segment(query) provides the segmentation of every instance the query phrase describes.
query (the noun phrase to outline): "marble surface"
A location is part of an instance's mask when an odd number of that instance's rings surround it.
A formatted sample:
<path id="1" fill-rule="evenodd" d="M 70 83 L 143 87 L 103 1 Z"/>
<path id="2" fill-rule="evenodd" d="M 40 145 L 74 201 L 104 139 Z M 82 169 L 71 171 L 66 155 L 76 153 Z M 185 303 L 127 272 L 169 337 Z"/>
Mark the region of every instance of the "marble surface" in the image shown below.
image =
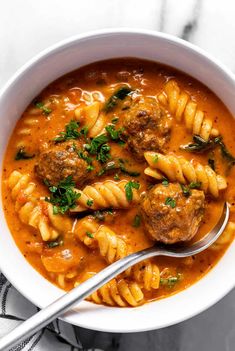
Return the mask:
<path id="1" fill-rule="evenodd" d="M 108 0 L 69 0 L 65 1 L 57 0 L 42 0 L 38 1 L 26 0 L 0 0 L 0 88 L 9 77 L 25 62 L 46 47 L 72 35 L 90 30 L 108 27 L 137 27 L 161 31 L 176 35 L 201 47 L 209 52 L 235 72 L 235 0 Z M 106 350 L 136 351 L 149 350 L 176 351 L 235 351 L 235 289 L 232 292 L 216 305 L 193 319 L 171 327 L 160 330 L 135 334 L 110 334 L 78 329 L 78 333 L 85 345 Z"/>

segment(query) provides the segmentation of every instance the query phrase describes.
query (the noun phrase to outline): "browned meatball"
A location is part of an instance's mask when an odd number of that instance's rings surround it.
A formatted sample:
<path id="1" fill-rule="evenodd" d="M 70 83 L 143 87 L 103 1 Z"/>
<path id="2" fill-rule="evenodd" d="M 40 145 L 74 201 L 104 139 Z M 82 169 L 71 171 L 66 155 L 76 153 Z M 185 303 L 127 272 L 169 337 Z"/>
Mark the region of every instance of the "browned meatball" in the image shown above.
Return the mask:
<path id="1" fill-rule="evenodd" d="M 40 153 L 38 157 L 37 162 L 35 166 L 35 171 L 38 176 L 43 179 L 47 179 L 52 185 L 56 185 L 62 180 L 71 175 L 77 186 L 80 186 L 94 177 L 94 172 L 89 172 L 88 163 L 83 159 L 78 156 L 77 150 L 82 150 L 83 146 L 83 141 L 77 140 L 72 141 L 68 141 L 56 144 L 52 143 L 46 146 Z"/>
<path id="2" fill-rule="evenodd" d="M 183 193 L 179 184 L 169 184 L 167 187 L 161 184 L 154 186 L 151 190 L 146 193 L 141 203 L 141 211 L 145 227 L 148 233 L 152 239 L 168 244 L 176 243 L 177 242 L 190 240 L 197 232 L 200 224 L 203 218 L 205 197 L 204 192 L 199 190 L 191 190 L 191 194 L 187 198 Z"/>
<path id="3" fill-rule="evenodd" d="M 160 108 L 155 99 L 151 98 L 142 98 L 131 106 L 129 110 L 125 111 L 124 125 L 126 133 L 128 146 L 130 151 L 134 154 L 136 158 L 140 160 L 144 160 L 144 152 L 148 150 L 163 152 L 165 152 L 165 148 L 170 136 L 171 126 L 171 118 L 167 115 L 165 111 Z"/>

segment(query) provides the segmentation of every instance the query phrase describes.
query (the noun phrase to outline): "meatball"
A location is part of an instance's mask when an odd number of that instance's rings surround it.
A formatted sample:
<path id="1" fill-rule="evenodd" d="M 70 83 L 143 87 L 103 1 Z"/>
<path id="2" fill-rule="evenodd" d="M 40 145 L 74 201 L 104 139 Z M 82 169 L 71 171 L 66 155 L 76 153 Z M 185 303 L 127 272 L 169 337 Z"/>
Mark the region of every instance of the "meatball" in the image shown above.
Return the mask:
<path id="1" fill-rule="evenodd" d="M 62 180 L 71 175 L 77 186 L 80 186 L 94 177 L 94 172 L 89 172 L 88 163 L 83 159 L 79 157 L 77 150 L 83 150 L 83 144 L 82 140 L 74 140 L 55 144 L 56 143 L 52 143 L 46 146 L 40 153 L 38 157 L 37 162 L 35 166 L 35 171 L 38 177 L 42 179 L 47 179 L 52 185 L 56 185 Z"/>
<path id="2" fill-rule="evenodd" d="M 177 242 L 190 240 L 197 232 L 204 215 L 205 196 L 203 191 L 197 190 L 191 190 L 189 196 L 185 196 L 179 184 L 169 184 L 167 187 L 161 184 L 154 186 L 151 190 L 146 193 L 141 203 L 141 212 L 145 227 L 148 233 L 153 240 L 160 241 L 166 244 L 172 244 Z"/>
<path id="3" fill-rule="evenodd" d="M 144 160 L 144 152 L 148 150 L 156 151 L 165 153 L 166 149 L 166 145 L 168 140 L 169 140 L 171 128 L 171 117 L 167 115 L 165 111 L 160 108 L 156 100 L 150 97 L 148 98 L 143 98 L 133 104 L 127 112 L 125 112 L 124 123 L 125 131 L 128 145 L 129 149 L 134 155 L 138 160 Z"/>

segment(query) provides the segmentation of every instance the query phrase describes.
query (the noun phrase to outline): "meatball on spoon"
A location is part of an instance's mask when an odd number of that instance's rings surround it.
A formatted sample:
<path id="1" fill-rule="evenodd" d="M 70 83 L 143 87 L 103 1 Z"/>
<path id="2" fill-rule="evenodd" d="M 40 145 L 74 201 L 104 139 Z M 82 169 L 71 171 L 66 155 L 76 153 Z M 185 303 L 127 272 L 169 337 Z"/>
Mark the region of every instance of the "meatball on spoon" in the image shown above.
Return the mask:
<path id="1" fill-rule="evenodd" d="M 180 258 L 191 256 L 199 253 L 206 249 L 217 240 L 224 230 L 229 218 L 229 208 L 227 203 L 225 203 L 222 214 L 218 222 L 212 230 L 201 240 L 190 245 L 155 245 L 151 248 L 140 251 L 127 256 L 115 262 L 98 273 L 94 276 L 65 294 L 54 302 L 24 322 L 7 335 L 0 339 L 0 350 L 5 350 L 11 348 L 23 340 L 31 336 L 39 330 L 47 325 L 55 319 L 60 316 L 73 306 L 80 302 L 116 276 L 132 266 L 143 260 L 157 256 L 179 257 Z"/>

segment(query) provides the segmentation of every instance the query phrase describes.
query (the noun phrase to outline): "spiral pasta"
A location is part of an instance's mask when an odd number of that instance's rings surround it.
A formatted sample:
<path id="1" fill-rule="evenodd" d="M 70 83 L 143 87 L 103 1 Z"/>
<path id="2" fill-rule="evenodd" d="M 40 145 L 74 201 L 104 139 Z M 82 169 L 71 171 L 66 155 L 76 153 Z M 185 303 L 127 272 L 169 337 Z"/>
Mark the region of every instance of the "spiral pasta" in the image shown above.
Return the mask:
<path id="1" fill-rule="evenodd" d="M 97 102 L 97 101 L 92 104 L 84 107 L 82 108 L 80 107 L 75 110 L 75 116 L 77 120 L 82 122 L 88 129 L 88 136 L 92 138 L 104 132 L 105 130 L 106 121 L 105 116 L 101 111 L 100 113 L 101 106 L 100 102 Z"/>
<path id="2" fill-rule="evenodd" d="M 184 91 L 181 91 L 176 81 L 174 80 L 169 80 L 165 85 L 164 90 L 158 97 L 159 102 L 164 106 L 169 108 L 169 112 L 174 115 L 178 122 L 182 122 L 183 117 L 184 119 L 187 130 L 191 132 L 195 135 L 200 135 L 203 139 L 207 141 L 211 135 L 213 137 L 220 135 L 217 129 L 213 128 L 213 124 L 212 121 L 205 117 L 205 113 L 199 109 L 196 102 L 192 100 L 190 96 Z"/>
<path id="3" fill-rule="evenodd" d="M 125 275 L 130 277 L 139 284 L 143 288 L 149 291 L 149 290 L 153 289 L 157 289 L 159 288 L 160 280 L 160 273 L 159 269 L 157 265 L 152 263 L 148 260 L 143 261 L 137 264 L 125 271 Z"/>
<path id="4" fill-rule="evenodd" d="M 75 190 L 81 195 L 77 200 L 77 206 L 70 211 L 77 212 L 81 212 L 90 209 L 95 210 L 107 208 L 128 208 L 139 201 L 139 194 L 136 188 L 132 190 L 133 196 L 132 200 L 129 202 L 126 196 L 125 187 L 128 182 L 124 180 L 117 182 L 110 180 L 108 180 L 101 183 L 94 183 L 96 184 L 86 186 L 82 191 L 77 189 Z"/>
<path id="5" fill-rule="evenodd" d="M 213 245 L 210 246 L 210 249 L 215 251 L 220 250 L 224 247 L 225 248 L 231 241 L 231 239 L 235 237 L 235 223 L 230 221 L 227 225 L 223 233 L 222 234 Z"/>
<path id="6" fill-rule="evenodd" d="M 90 295 L 87 299 L 88 301 L 92 301 L 98 304 L 104 303 L 108 305 L 113 306 L 125 307 L 129 305 L 134 307 L 139 305 L 144 302 L 144 295 L 138 283 L 121 278 L 117 278 L 112 280 L 100 288 L 95 292 Z M 90 272 L 85 274 L 82 280 L 85 281 L 91 277 L 96 273 Z M 79 285 L 79 283 L 75 283 L 75 286 Z"/>
<path id="7" fill-rule="evenodd" d="M 201 183 L 200 187 L 202 190 L 211 194 L 216 198 L 219 196 L 219 191 L 223 190 L 227 187 L 227 183 L 224 177 L 215 173 L 209 166 L 205 166 L 195 162 L 186 160 L 184 157 L 171 154 L 165 155 L 159 153 L 148 151 L 144 155 L 150 167 L 146 168 L 144 172 L 148 175 L 157 179 L 161 179 L 165 176 L 171 181 L 176 181 L 182 184 L 186 184 L 188 182 L 199 182 Z"/>
<path id="8" fill-rule="evenodd" d="M 98 247 L 100 253 L 105 259 L 108 263 L 112 263 L 117 260 L 126 256 L 127 254 L 127 245 L 124 240 L 120 238 L 108 227 L 104 225 L 100 225 L 96 222 L 94 218 L 90 217 L 85 217 L 85 218 L 77 222 L 74 231 L 77 236 L 86 246 L 91 247 Z"/>
<path id="9" fill-rule="evenodd" d="M 43 240 L 48 241 L 55 240 L 60 234 L 72 229 L 72 223 L 69 218 L 65 218 L 59 215 L 53 215 L 53 208 L 51 204 L 44 201 L 40 200 L 36 192 L 36 184 L 30 181 L 30 176 L 27 174 L 24 175 L 17 171 L 13 171 L 10 175 L 8 181 L 8 185 L 11 190 L 11 194 L 12 198 L 15 202 L 15 209 L 19 216 L 20 220 L 24 223 L 29 225 L 33 227 L 39 231 Z"/>

